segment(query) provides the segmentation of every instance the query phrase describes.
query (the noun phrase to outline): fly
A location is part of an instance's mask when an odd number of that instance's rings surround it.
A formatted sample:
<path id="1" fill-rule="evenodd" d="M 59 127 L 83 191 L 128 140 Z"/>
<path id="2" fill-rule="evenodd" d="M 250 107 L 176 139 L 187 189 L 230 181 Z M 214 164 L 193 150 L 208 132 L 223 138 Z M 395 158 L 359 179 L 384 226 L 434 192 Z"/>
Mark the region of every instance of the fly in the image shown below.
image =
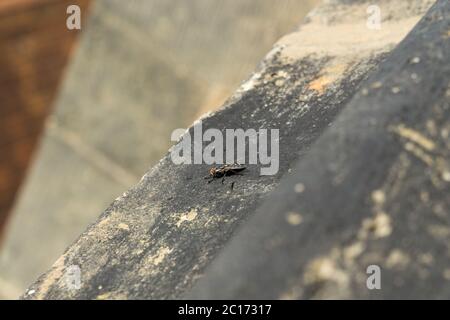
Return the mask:
<path id="1" fill-rule="evenodd" d="M 217 167 L 213 167 L 208 170 L 209 175 L 205 177 L 205 179 L 209 179 L 208 183 L 209 183 L 216 179 L 221 178 L 222 178 L 222 183 L 223 185 L 226 176 L 238 175 L 242 175 L 241 172 L 246 169 L 246 167 L 236 163 L 231 165 L 227 164 Z"/>

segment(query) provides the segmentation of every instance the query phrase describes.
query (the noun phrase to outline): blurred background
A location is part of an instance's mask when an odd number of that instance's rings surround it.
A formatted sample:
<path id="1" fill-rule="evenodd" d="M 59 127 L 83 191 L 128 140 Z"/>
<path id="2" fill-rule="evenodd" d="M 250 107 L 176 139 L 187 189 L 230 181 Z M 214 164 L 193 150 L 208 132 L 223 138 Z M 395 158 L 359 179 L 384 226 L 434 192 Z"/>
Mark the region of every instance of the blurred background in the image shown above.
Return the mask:
<path id="1" fill-rule="evenodd" d="M 69 244 L 118 196 L 138 182 L 141 176 L 166 153 L 171 144 L 170 135 L 175 128 L 185 128 L 203 113 L 219 108 L 244 79 L 248 78 L 259 62 L 281 36 L 293 30 L 318 0 L 131 0 L 0 0 L 0 298 L 17 298 L 34 279 L 48 269 Z M 67 6 L 77 4 L 81 10 L 81 30 L 67 30 Z"/>

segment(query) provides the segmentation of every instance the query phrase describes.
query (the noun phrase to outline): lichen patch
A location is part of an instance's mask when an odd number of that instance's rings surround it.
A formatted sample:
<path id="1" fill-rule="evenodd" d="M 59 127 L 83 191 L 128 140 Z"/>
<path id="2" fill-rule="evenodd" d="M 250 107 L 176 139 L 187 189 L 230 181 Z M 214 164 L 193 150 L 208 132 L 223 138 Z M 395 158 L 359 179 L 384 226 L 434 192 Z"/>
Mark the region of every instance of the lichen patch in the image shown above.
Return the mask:
<path id="1" fill-rule="evenodd" d="M 118 226 L 119 229 L 127 231 L 130 231 L 130 229 L 128 225 L 124 223 L 119 223 Z"/>
<path id="2" fill-rule="evenodd" d="M 188 212 L 184 214 L 181 215 L 177 223 L 176 224 L 177 227 L 179 227 L 185 222 L 190 222 L 197 218 L 198 213 L 196 209 L 193 209 Z"/>
<path id="3" fill-rule="evenodd" d="M 389 268 L 401 269 L 405 269 L 408 265 L 410 261 L 410 259 L 408 255 L 404 252 L 398 249 L 393 249 L 390 253 L 386 260 L 386 266 Z"/>
<path id="4" fill-rule="evenodd" d="M 374 238 L 383 238 L 389 236 L 392 232 L 392 222 L 390 216 L 382 211 L 378 211 L 374 217 L 370 218 L 364 219 L 362 226 L 359 233 L 359 237 L 366 240 L 368 235 L 373 235 Z"/>
<path id="5" fill-rule="evenodd" d="M 348 63 L 343 63 L 337 62 L 339 63 L 334 63 L 326 67 L 321 71 L 320 76 L 309 83 L 308 89 L 315 91 L 318 95 L 322 95 L 329 86 L 343 77 L 344 73 L 348 67 Z"/>
<path id="6" fill-rule="evenodd" d="M 157 266 L 161 264 L 165 259 L 173 250 L 168 247 L 161 247 L 156 254 L 148 258 L 147 262 L 152 265 Z"/>
<path id="7" fill-rule="evenodd" d="M 421 133 L 411 128 L 407 128 L 407 127 L 403 125 L 400 125 L 394 128 L 393 127 L 393 131 L 402 137 L 411 141 L 417 144 L 421 147 L 429 151 L 431 151 L 435 150 L 436 146 L 434 142 L 430 139 L 425 136 Z"/>
<path id="8" fill-rule="evenodd" d="M 303 220 L 303 218 L 301 214 L 296 212 L 289 212 L 286 216 L 286 221 L 291 225 L 296 226 L 301 224 Z"/>

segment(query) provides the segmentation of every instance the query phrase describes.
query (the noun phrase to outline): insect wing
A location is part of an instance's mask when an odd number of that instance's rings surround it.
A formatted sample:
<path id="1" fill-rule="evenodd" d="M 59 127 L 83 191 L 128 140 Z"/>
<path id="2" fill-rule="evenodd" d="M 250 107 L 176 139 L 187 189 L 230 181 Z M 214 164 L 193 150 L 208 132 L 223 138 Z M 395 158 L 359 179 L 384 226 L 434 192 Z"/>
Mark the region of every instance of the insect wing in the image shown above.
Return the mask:
<path id="1" fill-rule="evenodd" d="M 228 170 L 231 170 L 235 172 L 239 172 L 245 170 L 246 168 L 245 166 L 237 164 L 234 164 L 227 167 Z"/>

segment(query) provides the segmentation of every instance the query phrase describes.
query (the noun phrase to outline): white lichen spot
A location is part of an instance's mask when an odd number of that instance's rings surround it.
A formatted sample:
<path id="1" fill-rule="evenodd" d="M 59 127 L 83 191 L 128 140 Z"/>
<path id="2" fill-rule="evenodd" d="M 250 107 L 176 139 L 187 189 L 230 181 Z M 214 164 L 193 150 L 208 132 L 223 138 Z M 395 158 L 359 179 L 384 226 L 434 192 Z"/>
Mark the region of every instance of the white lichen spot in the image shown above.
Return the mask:
<path id="1" fill-rule="evenodd" d="M 128 225 L 124 223 L 119 223 L 118 226 L 119 229 L 127 231 L 130 231 L 130 229 Z"/>
<path id="2" fill-rule="evenodd" d="M 110 300 L 112 296 L 113 293 L 109 292 L 108 292 L 101 294 L 96 297 L 96 300 Z"/>
<path id="3" fill-rule="evenodd" d="M 298 98 L 300 102 L 304 102 L 309 101 L 309 96 L 304 94 L 300 94 Z"/>
<path id="4" fill-rule="evenodd" d="M 261 76 L 261 74 L 259 73 L 254 73 L 249 80 L 248 80 L 242 84 L 238 91 L 244 92 L 249 90 L 255 87 L 256 84 L 258 83 Z"/>
<path id="5" fill-rule="evenodd" d="M 37 291 L 33 289 L 32 289 L 28 291 L 27 294 L 28 295 L 32 295 Z"/>
<path id="6" fill-rule="evenodd" d="M 406 150 L 422 161 L 430 167 L 434 165 L 434 160 L 430 155 L 423 151 L 424 150 L 416 146 L 412 143 L 411 142 L 407 142 L 404 146 Z"/>
<path id="7" fill-rule="evenodd" d="M 304 275 L 304 280 L 306 284 L 311 284 L 323 282 L 330 281 L 337 283 L 343 286 L 348 285 L 349 281 L 349 276 L 343 270 L 338 268 L 335 263 L 332 259 L 326 257 L 322 257 L 314 260 L 307 266 L 306 271 Z"/>
<path id="8" fill-rule="evenodd" d="M 416 64 L 420 63 L 421 59 L 420 61 L 420 57 L 415 57 L 410 60 L 411 64 Z"/>
<path id="9" fill-rule="evenodd" d="M 297 300 L 301 299 L 303 292 L 302 288 L 299 286 L 297 285 L 290 288 L 285 292 L 281 293 L 278 298 L 280 300 Z"/>
<path id="10" fill-rule="evenodd" d="M 449 237 L 450 237 L 450 228 L 446 226 L 440 225 L 431 225 L 427 227 L 427 229 L 428 233 L 432 235 L 434 237 L 438 239 L 445 239 Z"/>
<path id="11" fill-rule="evenodd" d="M 110 215 L 110 216 L 108 216 L 101 220 L 97 225 L 98 228 L 101 228 L 107 225 L 111 219 L 111 216 L 112 216 L 116 213 L 112 212 Z"/>
<path id="12" fill-rule="evenodd" d="M 446 280 L 450 281 L 450 268 L 448 268 L 443 271 L 443 276 Z"/>
<path id="13" fill-rule="evenodd" d="M 436 147 L 434 142 L 419 132 L 413 129 L 405 127 L 404 125 L 400 125 L 393 129 L 393 131 L 402 137 L 411 141 L 417 144 L 421 147 L 429 151 L 433 151 Z"/>
<path id="14" fill-rule="evenodd" d="M 376 89 L 378 89 L 382 87 L 382 83 L 378 81 L 375 82 L 371 84 L 371 88 Z"/>
<path id="15" fill-rule="evenodd" d="M 289 212 L 286 216 L 286 221 L 291 225 L 296 226 L 301 224 L 303 220 L 303 219 L 302 215 L 296 212 Z"/>
<path id="16" fill-rule="evenodd" d="M 276 75 L 279 77 L 286 78 L 290 77 L 289 76 L 289 75 L 286 71 L 282 70 L 278 71 Z"/>
<path id="17" fill-rule="evenodd" d="M 157 266 L 163 262 L 167 255 L 171 253 L 174 250 L 167 247 L 161 247 L 155 255 L 150 257 L 148 260 L 149 263 L 155 266 Z"/>
<path id="18" fill-rule="evenodd" d="M 410 261 L 410 260 L 409 256 L 405 253 L 398 249 L 393 249 L 386 260 L 386 265 L 388 268 L 392 268 L 403 269 L 407 267 Z"/>
<path id="19" fill-rule="evenodd" d="M 295 183 L 294 189 L 296 193 L 301 193 L 305 191 L 305 185 L 302 183 L 297 183 L 296 185 Z"/>
<path id="20" fill-rule="evenodd" d="M 442 179 L 447 182 L 450 182 L 450 171 L 444 171 L 442 174 Z"/>
<path id="21" fill-rule="evenodd" d="M 192 209 L 192 210 L 185 214 L 181 215 L 177 223 L 176 224 L 177 227 L 180 227 L 183 222 L 190 222 L 194 220 L 197 217 L 198 213 L 196 209 Z"/>
<path id="22" fill-rule="evenodd" d="M 125 294 L 115 291 L 113 292 L 106 292 L 102 294 L 100 294 L 94 299 L 99 300 L 125 300 L 129 299 Z"/>
<path id="23" fill-rule="evenodd" d="M 429 266 L 433 264 L 434 259 L 432 255 L 433 254 L 428 253 L 424 253 L 420 255 L 419 254 L 418 260 L 423 264 Z"/>
<path id="24" fill-rule="evenodd" d="M 384 212 L 380 211 L 372 218 L 365 219 L 363 222 L 363 227 L 362 232 L 360 235 L 361 238 L 366 238 L 368 233 L 372 234 L 376 238 L 381 238 L 389 236 L 392 232 L 391 218 Z"/>
<path id="25" fill-rule="evenodd" d="M 391 219 L 390 216 L 383 212 L 378 212 L 380 213 L 377 213 L 374 220 L 375 226 L 375 233 L 374 231 L 375 236 L 379 238 L 386 237 L 390 235 L 392 231 Z"/>
<path id="26" fill-rule="evenodd" d="M 396 94 L 400 92 L 401 91 L 399 87 L 392 87 L 391 90 L 392 93 Z"/>
<path id="27" fill-rule="evenodd" d="M 371 197 L 374 204 L 380 206 L 384 204 L 385 202 L 385 195 L 384 191 L 380 190 L 376 190 L 372 192 Z"/>
<path id="28" fill-rule="evenodd" d="M 420 194 L 420 198 L 423 203 L 428 203 L 430 201 L 430 197 L 429 193 L 425 191 L 421 191 Z"/>
<path id="29" fill-rule="evenodd" d="M 363 252 L 365 248 L 363 243 L 361 242 L 355 242 L 355 243 L 345 248 L 343 252 L 345 260 L 346 258 L 347 262 L 349 262 L 353 260 L 357 257 Z"/>

